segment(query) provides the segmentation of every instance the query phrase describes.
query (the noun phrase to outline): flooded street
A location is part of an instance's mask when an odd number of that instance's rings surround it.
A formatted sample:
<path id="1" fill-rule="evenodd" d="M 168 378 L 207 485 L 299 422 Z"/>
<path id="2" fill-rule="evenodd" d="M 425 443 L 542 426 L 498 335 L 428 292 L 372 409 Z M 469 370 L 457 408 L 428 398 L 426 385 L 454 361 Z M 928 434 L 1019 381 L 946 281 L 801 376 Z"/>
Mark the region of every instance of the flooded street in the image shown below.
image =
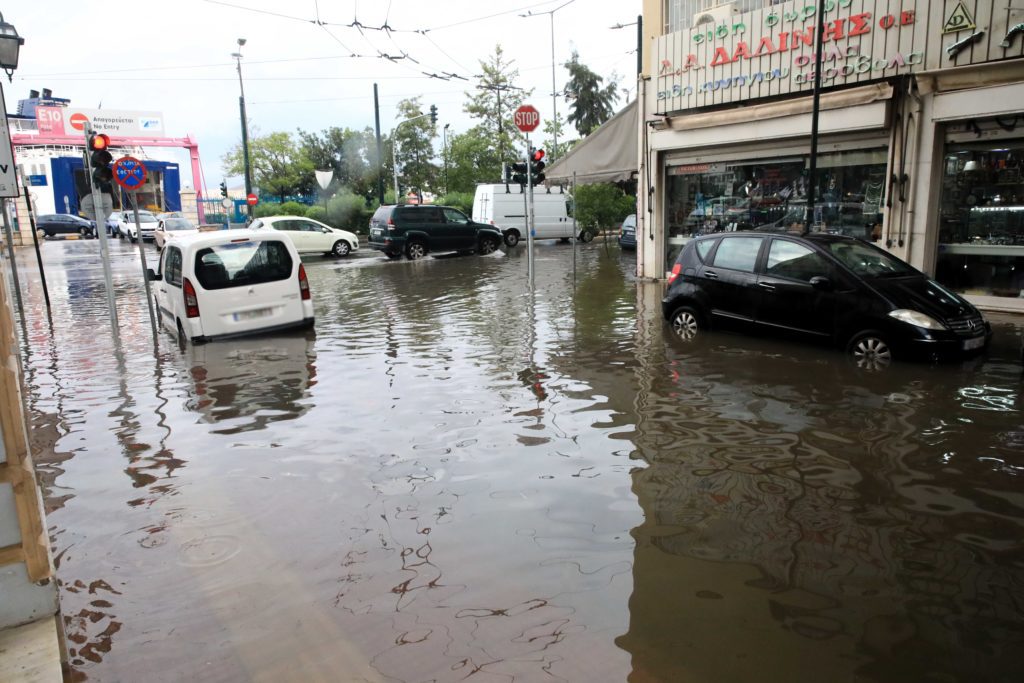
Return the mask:
<path id="1" fill-rule="evenodd" d="M 997 338 L 987 357 L 956 365 L 897 364 L 885 373 L 861 372 L 836 351 L 715 332 L 688 343 L 671 336 L 658 308 L 664 284 L 634 281 L 634 256 L 597 241 L 580 246 L 575 290 L 571 246 L 538 242 L 536 294 L 528 294 L 525 244 L 508 254 L 395 261 L 365 253 L 346 259 L 306 258 L 317 319 L 314 332 L 180 348 L 164 333 L 154 352 L 136 246 L 111 243 L 121 326 L 120 342 L 111 335 L 97 240 L 42 244 L 54 315 L 48 324 L 32 249 L 18 252 L 27 308 L 25 375 L 73 679 L 95 681 L 786 681 L 1017 681 L 1024 666 L 1024 428 L 1021 357 L 1024 318 L 991 315 Z"/>

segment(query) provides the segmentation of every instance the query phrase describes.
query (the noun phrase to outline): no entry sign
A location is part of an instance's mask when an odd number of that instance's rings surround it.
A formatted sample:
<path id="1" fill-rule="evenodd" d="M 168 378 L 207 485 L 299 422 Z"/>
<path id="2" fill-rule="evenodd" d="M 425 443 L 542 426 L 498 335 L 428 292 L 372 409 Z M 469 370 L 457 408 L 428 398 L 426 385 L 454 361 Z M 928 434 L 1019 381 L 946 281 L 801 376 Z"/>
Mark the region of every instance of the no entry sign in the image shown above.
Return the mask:
<path id="1" fill-rule="evenodd" d="M 144 185 L 146 178 L 146 170 L 142 162 L 135 158 L 131 157 L 124 157 L 114 162 L 113 167 L 113 171 L 114 181 L 121 187 L 127 190 L 132 191 L 138 190 Z"/>
<path id="2" fill-rule="evenodd" d="M 519 130 L 525 133 L 532 132 L 538 127 L 540 120 L 540 113 L 531 105 L 526 104 L 519 107 L 514 113 L 513 119 L 516 126 Z"/>
<path id="3" fill-rule="evenodd" d="M 246 196 L 246 201 L 248 205 L 253 206 L 258 203 L 258 195 L 251 193 Z"/>

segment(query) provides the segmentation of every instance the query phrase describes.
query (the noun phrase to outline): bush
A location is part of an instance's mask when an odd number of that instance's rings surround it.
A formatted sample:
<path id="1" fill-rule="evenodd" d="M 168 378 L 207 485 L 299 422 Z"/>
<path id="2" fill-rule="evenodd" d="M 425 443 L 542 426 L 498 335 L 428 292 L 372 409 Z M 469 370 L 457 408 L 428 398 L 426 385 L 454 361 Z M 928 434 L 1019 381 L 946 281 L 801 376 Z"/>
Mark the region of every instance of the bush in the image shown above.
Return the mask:
<path id="1" fill-rule="evenodd" d="M 636 198 L 623 192 L 617 185 L 603 183 L 602 184 L 580 185 L 576 187 L 574 198 L 575 213 L 578 224 L 585 229 L 595 232 L 616 226 L 627 216 L 636 212 Z"/>
<path id="2" fill-rule="evenodd" d="M 474 193 L 456 192 L 452 192 L 438 199 L 437 203 L 441 205 L 454 207 L 471 216 L 472 212 L 474 197 Z"/>
<path id="3" fill-rule="evenodd" d="M 278 215 L 301 216 L 306 216 L 309 206 L 293 201 L 289 201 L 283 203 L 278 206 Z"/>
<path id="4" fill-rule="evenodd" d="M 327 210 L 324 206 L 318 205 L 308 207 L 305 217 L 330 225 L 327 215 Z"/>
<path id="5" fill-rule="evenodd" d="M 360 223 L 362 213 L 365 209 L 365 201 L 363 197 L 345 191 L 337 194 L 328 201 L 326 213 L 328 223 L 336 227 L 352 230 Z"/>
<path id="6" fill-rule="evenodd" d="M 266 203 L 259 203 L 253 207 L 252 215 L 257 218 L 279 215 L 280 211 L 279 210 L 281 205 L 277 203 L 268 202 Z"/>

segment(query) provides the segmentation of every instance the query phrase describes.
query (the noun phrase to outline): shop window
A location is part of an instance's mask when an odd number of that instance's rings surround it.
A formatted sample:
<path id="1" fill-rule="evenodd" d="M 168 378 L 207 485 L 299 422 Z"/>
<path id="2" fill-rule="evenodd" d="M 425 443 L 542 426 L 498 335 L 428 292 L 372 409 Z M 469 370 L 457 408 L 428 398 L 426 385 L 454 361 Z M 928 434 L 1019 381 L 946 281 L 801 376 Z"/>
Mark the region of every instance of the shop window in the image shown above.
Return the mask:
<path id="1" fill-rule="evenodd" d="M 684 243 L 693 236 L 724 231 L 749 230 L 802 233 L 807 227 L 808 159 L 805 155 L 786 158 L 680 164 L 667 166 L 665 217 L 668 263 L 672 263 Z M 882 200 L 885 183 L 887 157 L 884 149 L 823 154 L 818 156 L 816 200 L 810 229 L 878 241 L 882 231 Z"/>
<path id="2" fill-rule="evenodd" d="M 961 293 L 1002 297 L 1024 297 L 1024 139 L 998 140 L 947 144 L 944 159 L 939 228 L 939 250 L 936 267 L 936 280 Z"/>

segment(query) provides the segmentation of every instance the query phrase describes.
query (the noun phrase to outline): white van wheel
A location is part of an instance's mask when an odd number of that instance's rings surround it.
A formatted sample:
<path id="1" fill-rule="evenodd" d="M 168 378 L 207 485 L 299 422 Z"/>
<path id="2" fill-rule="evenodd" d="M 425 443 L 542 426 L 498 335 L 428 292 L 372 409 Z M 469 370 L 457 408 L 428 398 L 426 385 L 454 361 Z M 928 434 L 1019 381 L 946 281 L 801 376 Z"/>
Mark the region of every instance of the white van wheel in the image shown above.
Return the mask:
<path id="1" fill-rule="evenodd" d="M 515 247 L 519 243 L 520 239 L 520 235 L 518 231 L 513 229 L 514 230 L 510 230 L 505 234 L 504 239 L 505 244 L 509 247 Z"/>

